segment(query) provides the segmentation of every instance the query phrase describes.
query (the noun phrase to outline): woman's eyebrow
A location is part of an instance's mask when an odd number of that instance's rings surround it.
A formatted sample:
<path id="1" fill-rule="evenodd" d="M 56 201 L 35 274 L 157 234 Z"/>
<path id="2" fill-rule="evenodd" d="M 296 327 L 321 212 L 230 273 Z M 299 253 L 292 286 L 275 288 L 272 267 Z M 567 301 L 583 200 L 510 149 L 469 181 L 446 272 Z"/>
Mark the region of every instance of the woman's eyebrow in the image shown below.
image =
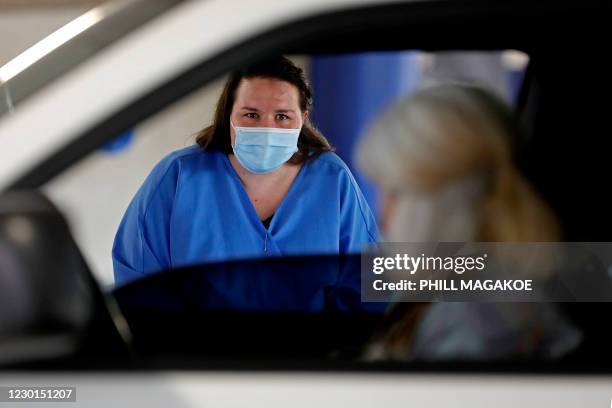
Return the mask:
<path id="1" fill-rule="evenodd" d="M 276 112 L 274 113 L 291 113 L 295 114 L 295 110 L 291 109 L 279 109 L 274 111 Z M 259 109 L 252 107 L 244 106 L 239 109 L 242 110 L 243 110 L 255 112 L 259 112 Z"/>

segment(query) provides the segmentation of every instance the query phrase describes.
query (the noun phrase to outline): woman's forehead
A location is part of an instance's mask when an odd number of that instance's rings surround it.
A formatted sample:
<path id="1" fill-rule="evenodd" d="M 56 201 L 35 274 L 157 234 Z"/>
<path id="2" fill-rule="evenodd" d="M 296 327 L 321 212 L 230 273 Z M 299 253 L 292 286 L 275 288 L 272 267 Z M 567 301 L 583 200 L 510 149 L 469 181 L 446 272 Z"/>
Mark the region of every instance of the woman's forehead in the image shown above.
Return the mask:
<path id="1" fill-rule="evenodd" d="M 268 107 L 279 109 L 295 109 L 299 107 L 299 94 L 297 88 L 289 82 L 270 78 L 254 77 L 256 78 L 243 78 L 240 83 L 236 91 L 235 103 L 237 108 L 241 108 L 243 105 L 260 109 L 264 109 Z"/>

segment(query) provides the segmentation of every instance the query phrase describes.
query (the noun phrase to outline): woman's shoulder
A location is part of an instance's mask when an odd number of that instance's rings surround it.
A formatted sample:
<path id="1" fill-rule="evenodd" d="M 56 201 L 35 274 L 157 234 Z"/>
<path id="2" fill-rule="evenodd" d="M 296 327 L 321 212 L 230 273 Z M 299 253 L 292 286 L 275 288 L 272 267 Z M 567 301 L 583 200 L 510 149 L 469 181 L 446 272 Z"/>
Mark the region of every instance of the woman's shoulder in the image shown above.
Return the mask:
<path id="1" fill-rule="evenodd" d="M 315 172 L 325 176 L 334 178 L 343 185 L 350 189 L 358 189 L 356 181 L 348 165 L 334 152 L 323 152 L 314 160 L 312 164 L 315 169 Z"/>
<path id="2" fill-rule="evenodd" d="M 313 162 L 313 166 L 318 168 L 322 170 L 326 169 L 333 172 L 340 174 L 351 174 L 349 167 L 346 164 L 337 154 L 333 152 L 328 151 L 320 154 L 315 158 Z"/>
<path id="3" fill-rule="evenodd" d="M 182 173 L 188 172 L 192 169 L 214 165 L 213 163 L 219 160 L 218 155 L 223 153 L 217 152 L 207 152 L 203 150 L 197 145 L 193 145 L 171 152 L 164 157 L 156 164 L 147 177 L 138 194 L 143 201 L 147 202 L 164 190 L 174 191 Z"/>
<path id="4" fill-rule="evenodd" d="M 198 145 L 194 144 L 178 150 L 173 151 L 162 158 L 156 166 L 156 168 L 162 170 L 182 162 L 193 160 L 198 158 L 207 153 Z"/>
<path id="5" fill-rule="evenodd" d="M 221 154 L 221 152 L 214 152 L 204 151 L 199 145 L 195 144 L 172 152 L 168 154 L 158 162 L 150 174 L 162 177 L 173 170 L 178 170 L 179 167 L 200 166 L 209 166 L 218 161 Z"/>
<path id="6" fill-rule="evenodd" d="M 339 191 L 340 195 L 340 208 L 347 209 L 348 213 L 356 214 L 350 210 L 358 208 L 364 221 L 365 228 L 369 236 L 368 240 L 374 242 L 377 240 L 379 235 L 374 217 L 365 198 L 362 193 L 360 188 L 348 165 L 336 154 L 332 152 L 326 152 L 321 154 L 314 160 L 313 164 L 320 177 L 319 181 L 327 186 L 331 186 Z M 354 220 L 353 216 L 346 218 Z"/>

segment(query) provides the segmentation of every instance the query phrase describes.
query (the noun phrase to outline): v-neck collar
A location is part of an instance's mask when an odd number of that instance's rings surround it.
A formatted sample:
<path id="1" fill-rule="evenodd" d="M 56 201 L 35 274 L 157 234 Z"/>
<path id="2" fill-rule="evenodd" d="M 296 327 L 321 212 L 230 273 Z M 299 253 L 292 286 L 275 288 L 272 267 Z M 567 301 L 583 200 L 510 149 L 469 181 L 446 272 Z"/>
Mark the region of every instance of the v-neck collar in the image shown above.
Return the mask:
<path id="1" fill-rule="evenodd" d="M 274 212 L 269 228 L 266 229 L 259 217 L 256 210 L 253 205 L 240 178 L 231 163 L 227 154 L 221 153 L 226 167 L 229 173 L 234 180 L 240 193 L 242 200 L 248 208 L 251 220 L 262 233 L 272 235 L 276 229 L 275 226 L 279 223 L 278 219 L 283 217 L 283 210 L 288 205 L 287 202 L 291 200 L 292 195 L 297 194 L 295 191 L 301 180 L 309 163 L 308 161 L 303 162 L 299 171 L 277 209 Z"/>

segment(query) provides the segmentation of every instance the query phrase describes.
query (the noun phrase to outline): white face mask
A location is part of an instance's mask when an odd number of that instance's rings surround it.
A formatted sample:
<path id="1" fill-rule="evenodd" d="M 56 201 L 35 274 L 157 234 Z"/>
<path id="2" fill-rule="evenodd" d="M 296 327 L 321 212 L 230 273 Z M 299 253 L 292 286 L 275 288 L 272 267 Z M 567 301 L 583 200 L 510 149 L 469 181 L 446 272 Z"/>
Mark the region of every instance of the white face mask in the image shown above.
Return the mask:
<path id="1" fill-rule="evenodd" d="M 479 223 L 480 203 L 484 189 L 483 176 L 467 178 L 456 182 L 434 193 L 400 193 L 384 233 L 385 240 L 389 242 L 436 242 L 440 241 L 457 242 L 472 241 L 476 235 L 476 230 Z"/>
<path id="2" fill-rule="evenodd" d="M 298 141 L 301 128 L 292 129 L 280 128 L 258 127 L 235 127 L 231 121 L 230 123 L 235 131 L 235 142 L 233 148 L 234 155 L 241 165 L 251 172 L 260 174 L 272 172 L 290 159 L 298 150 Z"/>

